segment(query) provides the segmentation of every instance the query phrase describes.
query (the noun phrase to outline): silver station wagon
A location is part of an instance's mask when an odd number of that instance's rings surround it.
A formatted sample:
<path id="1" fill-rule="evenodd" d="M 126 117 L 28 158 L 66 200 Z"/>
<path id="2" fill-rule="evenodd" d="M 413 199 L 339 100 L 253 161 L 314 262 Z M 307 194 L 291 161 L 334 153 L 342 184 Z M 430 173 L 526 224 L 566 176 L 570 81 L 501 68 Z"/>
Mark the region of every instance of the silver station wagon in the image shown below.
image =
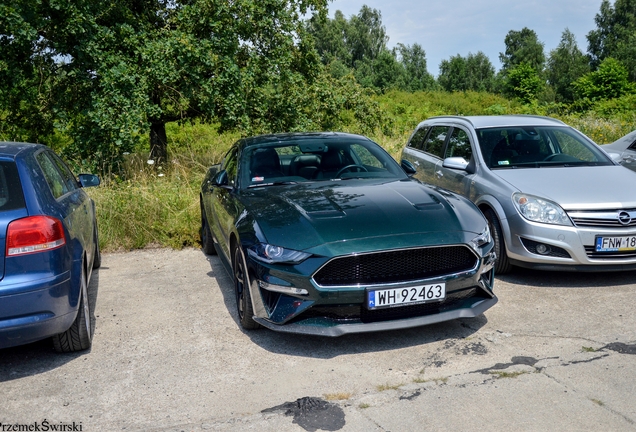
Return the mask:
<path id="1" fill-rule="evenodd" d="M 500 274 L 510 271 L 513 266 L 550 270 L 587 271 L 615 271 L 636 269 L 636 194 L 631 186 L 636 184 L 636 173 L 616 163 L 597 145 L 583 134 L 560 121 L 546 117 L 514 115 L 500 116 L 433 117 L 421 122 L 411 136 L 402 154 L 402 167 L 420 180 L 460 194 L 470 199 L 480 208 L 489 223 L 497 255 L 496 272 Z"/>

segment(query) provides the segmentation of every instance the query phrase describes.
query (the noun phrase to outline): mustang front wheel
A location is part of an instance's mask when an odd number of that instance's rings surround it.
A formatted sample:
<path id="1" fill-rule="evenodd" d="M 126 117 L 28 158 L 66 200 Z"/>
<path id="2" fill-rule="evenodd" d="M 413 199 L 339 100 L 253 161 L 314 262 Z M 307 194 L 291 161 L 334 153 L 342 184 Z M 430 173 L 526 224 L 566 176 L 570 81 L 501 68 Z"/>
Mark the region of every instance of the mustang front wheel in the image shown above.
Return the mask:
<path id="1" fill-rule="evenodd" d="M 243 328 L 249 330 L 259 328 L 259 324 L 253 320 L 253 314 L 254 316 L 249 287 L 249 277 L 243 257 L 239 247 L 234 248 L 233 272 L 234 284 L 238 314 L 240 323 Z"/>

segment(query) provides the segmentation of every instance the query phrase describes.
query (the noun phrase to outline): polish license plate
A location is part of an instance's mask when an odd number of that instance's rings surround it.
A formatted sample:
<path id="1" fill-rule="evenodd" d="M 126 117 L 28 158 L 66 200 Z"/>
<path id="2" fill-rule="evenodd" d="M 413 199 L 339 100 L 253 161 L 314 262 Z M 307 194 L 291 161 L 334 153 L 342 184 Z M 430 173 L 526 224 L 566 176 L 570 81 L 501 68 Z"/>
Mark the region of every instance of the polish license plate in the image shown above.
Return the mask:
<path id="1" fill-rule="evenodd" d="M 445 282 L 441 282 L 433 284 L 410 287 L 376 290 L 367 290 L 367 305 L 368 309 L 375 309 L 391 307 L 396 307 L 434 301 L 439 301 L 445 299 Z"/>
<path id="2" fill-rule="evenodd" d="M 596 237 L 595 252 L 605 252 L 628 251 L 636 251 L 636 236 L 621 236 L 619 237 Z"/>

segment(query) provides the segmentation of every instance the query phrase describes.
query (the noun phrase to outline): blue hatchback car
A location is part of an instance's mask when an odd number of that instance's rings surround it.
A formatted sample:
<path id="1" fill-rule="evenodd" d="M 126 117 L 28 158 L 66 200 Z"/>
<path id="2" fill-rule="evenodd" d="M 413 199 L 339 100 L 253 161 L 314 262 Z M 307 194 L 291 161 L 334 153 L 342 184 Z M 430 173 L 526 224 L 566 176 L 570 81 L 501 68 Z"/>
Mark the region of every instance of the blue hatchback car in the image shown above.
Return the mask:
<path id="1" fill-rule="evenodd" d="M 71 352 L 90 348 L 92 340 L 91 312 L 87 289 L 93 269 L 101 264 L 94 203 L 82 188 L 99 185 L 99 177 L 83 173 L 77 179 L 62 160 L 48 147 L 36 144 L 0 142 L 0 275 L 0 348 L 20 345 L 51 337 L 56 352 Z"/>

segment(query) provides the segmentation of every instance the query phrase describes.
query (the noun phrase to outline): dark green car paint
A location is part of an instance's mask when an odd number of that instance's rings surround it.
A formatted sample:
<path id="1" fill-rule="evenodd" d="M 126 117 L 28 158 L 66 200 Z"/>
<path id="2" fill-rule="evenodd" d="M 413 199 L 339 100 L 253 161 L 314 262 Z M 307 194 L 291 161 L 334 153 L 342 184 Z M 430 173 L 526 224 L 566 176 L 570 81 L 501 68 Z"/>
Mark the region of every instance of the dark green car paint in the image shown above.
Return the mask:
<path id="1" fill-rule="evenodd" d="M 380 178 L 353 178 L 305 182 L 296 184 L 252 187 L 241 187 L 240 180 L 230 186 L 221 165 L 210 168 L 203 182 L 201 196 L 204 211 L 215 241 L 215 246 L 223 263 L 232 275 L 232 245 L 239 245 L 247 263 L 255 318 L 260 323 L 276 330 L 336 336 L 347 332 L 346 325 L 315 316 L 298 322 L 304 312 L 318 305 L 359 305 L 365 302 L 365 286 L 321 288 L 310 277 L 333 257 L 379 251 L 446 245 L 466 245 L 486 228 L 486 221 L 472 203 L 462 197 L 424 185 L 401 172 L 394 179 Z M 313 254 L 299 264 L 267 264 L 249 257 L 248 248 L 256 243 L 264 243 Z M 492 273 L 486 261 L 491 258 L 492 241 L 477 251 L 478 265 L 471 275 L 451 275 L 445 279 L 448 294 L 476 286 L 480 271 Z M 283 135 L 241 140 L 232 149 L 240 156 L 248 146 L 294 139 L 302 140 L 303 136 Z M 259 281 L 281 286 L 290 286 L 307 290 L 307 295 L 278 294 L 271 296 L 257 285 Z M 330 139 L 347 140 L 368 140 L 362 137 L 344 134 L 318 134 L 328 144 Z M 490 299 L 482 309 L 492 306 L 497 300 L 492 291 L 492 276 L 484 289 Z M 389 325 L 368 326 L 371 331 L 393 328 Z M 479 309 L 474 301 L 459 312 Z M 335 327 L 334 331 L 322 331 L 321 327 Z M 241 162 L 238 170 L 246 169 L 247 162 Z M 355 331 L 366 331 L 358 322 Z M 394 328 L 409 327 L 404 322 Z M 295 324 L 285 324 L 295 319 Z"/>

